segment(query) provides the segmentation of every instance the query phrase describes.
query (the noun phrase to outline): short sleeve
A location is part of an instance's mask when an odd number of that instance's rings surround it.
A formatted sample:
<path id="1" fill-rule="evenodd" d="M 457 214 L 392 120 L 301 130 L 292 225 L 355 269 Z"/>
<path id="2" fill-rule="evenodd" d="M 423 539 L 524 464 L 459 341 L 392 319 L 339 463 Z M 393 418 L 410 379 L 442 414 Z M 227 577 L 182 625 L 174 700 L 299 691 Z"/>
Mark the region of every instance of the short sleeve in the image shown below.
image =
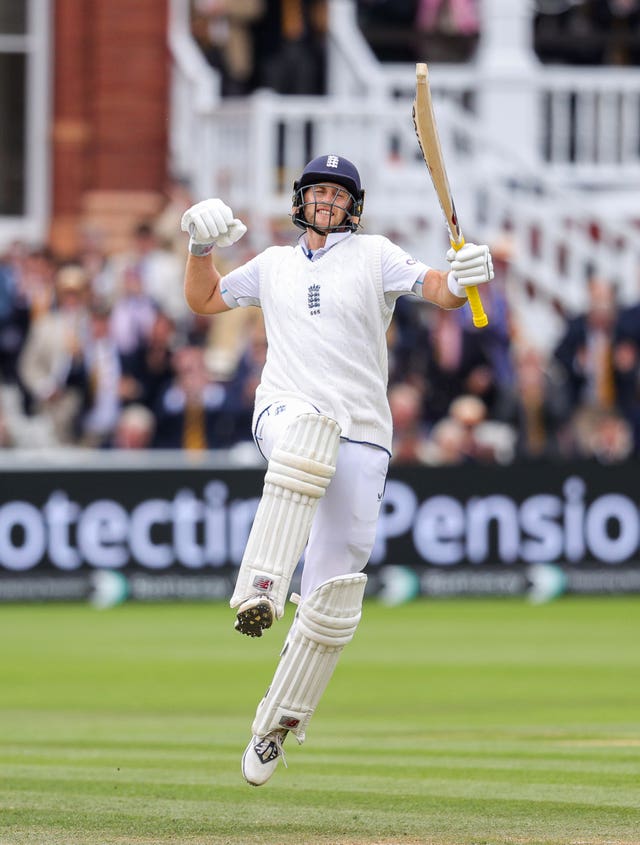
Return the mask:
<path id="1" fill-rule="evenodd" d="M 220 283 L 220 293 L 225 302 L 230 308 L 252 306 L 260 306 L 259 273 L 258 257 L 257 256 L 222 277 Z"/>
<path id="2" fill-rule="evenodd" d="M 383 242 L 381 257 L 383 290 L 388 303 L 394 302 L 399 296 L 414 293 L 419 293 L 422 279 L 430 267 L 414 258 L 398 245 L 385 238 Z"/>

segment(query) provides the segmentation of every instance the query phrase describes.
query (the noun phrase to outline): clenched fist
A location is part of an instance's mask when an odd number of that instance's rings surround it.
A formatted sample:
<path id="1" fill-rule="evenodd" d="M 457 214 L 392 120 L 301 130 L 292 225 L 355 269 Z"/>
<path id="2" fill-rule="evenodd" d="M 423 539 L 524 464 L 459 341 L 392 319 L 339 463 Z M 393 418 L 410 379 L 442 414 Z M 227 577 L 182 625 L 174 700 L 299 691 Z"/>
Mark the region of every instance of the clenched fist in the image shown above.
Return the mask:
<path id="1" fill-rule="evenodd" d="M 214 246 L 227 247 L 239 240 L 246 233 L 247 228 L 240 219 L 234 218 L 232 210 L 220 198 L 212 198 L 200 202 L 194 205 L 183 214 L 181 221 L 181 229 L 190 234 L 189 247 L 190 254 L 200 257 L 210 254 Z"/>

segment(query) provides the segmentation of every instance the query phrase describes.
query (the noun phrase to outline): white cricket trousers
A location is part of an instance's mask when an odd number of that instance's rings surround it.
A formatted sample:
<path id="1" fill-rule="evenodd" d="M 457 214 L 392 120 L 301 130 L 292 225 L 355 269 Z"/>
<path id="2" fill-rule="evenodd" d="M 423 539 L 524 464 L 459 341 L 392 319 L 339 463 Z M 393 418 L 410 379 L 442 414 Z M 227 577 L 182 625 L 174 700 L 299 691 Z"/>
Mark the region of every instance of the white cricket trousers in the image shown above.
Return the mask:
<path id="1" fill-rule="evenodd" d="M 341 440 L 338 452 L 336 472 L 318 505 L 305 553 L 301 585 L 301 595 L 303 599 L 330 578 L 362 571 L 368 562 L 375 539 L 377 524 L 389 461 L 389 454 L 379 447 Z M 269 459 L 276 442 L 297 416 L 308 413 L 318 413 L 316 408 L 301 400 L 274 403 L 261 413 L 256 422 L 254 436 L 259 449 L 265 458 Z"/>

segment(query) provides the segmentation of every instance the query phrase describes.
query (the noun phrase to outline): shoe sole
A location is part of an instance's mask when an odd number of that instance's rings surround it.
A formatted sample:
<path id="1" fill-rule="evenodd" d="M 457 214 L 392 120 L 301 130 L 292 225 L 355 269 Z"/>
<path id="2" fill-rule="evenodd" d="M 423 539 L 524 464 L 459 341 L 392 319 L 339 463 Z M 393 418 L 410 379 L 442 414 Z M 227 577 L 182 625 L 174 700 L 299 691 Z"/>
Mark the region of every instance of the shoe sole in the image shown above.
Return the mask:
<path id="1" fill-rule="evenodd" d="M 252 637 L 261 637 L 263 630 L 270 628 L 273 623 L 273 608 L 270 602 L 260 599 L 257 603 L 238 612 L 235 624 L 235 629 L 242 634 Z"/>

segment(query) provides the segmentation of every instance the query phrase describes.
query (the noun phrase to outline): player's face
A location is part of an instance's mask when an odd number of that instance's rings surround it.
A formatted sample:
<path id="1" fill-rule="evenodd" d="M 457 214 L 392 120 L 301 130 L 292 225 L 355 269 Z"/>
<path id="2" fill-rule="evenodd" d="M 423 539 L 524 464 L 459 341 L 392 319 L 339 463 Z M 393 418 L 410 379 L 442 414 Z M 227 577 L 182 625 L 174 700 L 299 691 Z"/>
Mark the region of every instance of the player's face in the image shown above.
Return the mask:
<path id="1" fill-rule="evenodd" d="M 337 184 L 329 183 L 323 183 L 308 187 L 304 192 L 304 216 L 309 223 L 321 229 L 332 229 L 339 226 L 345 221 L 351 202 L 351 196 L 346 190 Z"/>

